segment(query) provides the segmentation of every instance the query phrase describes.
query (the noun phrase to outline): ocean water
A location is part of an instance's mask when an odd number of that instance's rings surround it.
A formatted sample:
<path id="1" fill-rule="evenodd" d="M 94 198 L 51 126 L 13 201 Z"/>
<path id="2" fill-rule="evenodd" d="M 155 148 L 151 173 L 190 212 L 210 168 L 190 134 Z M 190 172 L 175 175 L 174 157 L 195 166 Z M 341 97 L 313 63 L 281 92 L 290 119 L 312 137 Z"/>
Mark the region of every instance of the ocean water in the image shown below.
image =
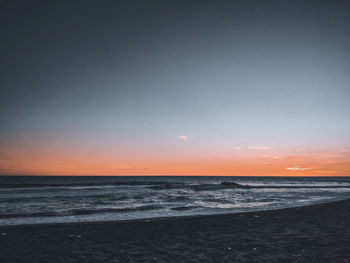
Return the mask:
<path id="1" fill-rule="evenodd" d="M 267 210 L 299 206 L 349 198 L 350 194 L 350 178 L 308 178 L 274 177 L 215 177 L 193 176 L 170 177 L 164 176 L 130 177 L 83 176 L 77 177 L 37 177 L 29 176 L 21 177 L 1 176 L 0 181 L 0 225 L 9 225 L 54 223 L 103 221 L 140 219 L 144 218 L 231 213 L 250 211 Z"/>

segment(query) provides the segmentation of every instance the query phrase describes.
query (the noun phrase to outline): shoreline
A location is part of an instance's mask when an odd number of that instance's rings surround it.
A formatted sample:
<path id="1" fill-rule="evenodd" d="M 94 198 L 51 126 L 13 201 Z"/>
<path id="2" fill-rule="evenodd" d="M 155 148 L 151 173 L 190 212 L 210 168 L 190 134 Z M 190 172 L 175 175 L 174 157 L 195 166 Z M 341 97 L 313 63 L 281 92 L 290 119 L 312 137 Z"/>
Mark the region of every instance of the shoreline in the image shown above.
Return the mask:
<path id="1" fill-rule="evenodd" d="M 305 206 L 273 210 L 239 213 L 144 219 L 123 221 L 45 224 L 5 226 L 0 226 L 0 244 L 2 251 L 0 258 L 0 262 L 129 262 L 339 262 L 346 263 L 350 262 L 350 250 L 347 243 L 350 238 L 350 198 L 343 200 Z"/>
<path id="2" fill-rule="evenodd" d="M 255 213 L 253 214 L 261 213 L 287 210 L 291 209 L 304 208 L 329 204 L 349 200 L 350 203 L 350 198 L 341 199 L 333 200 L 312 204 L 302 205 L 283 208 L 279 208 L 263 210 L 250 211 L 242 212 L 234 212 L 206 214 L 189 215 L 173 216 L 156 217 L 146 218 L 130 219 L 118 220 L 94 221 L 68 222 L 56 223 L 58 222 L 48 223 L 19 224 L 9 225 L 0 225 L 0 232 L 2 228 L 32 227 L 39 226 L 69 225 L 81 225 L 86 224 L 90 225 L 99 224 L 114 224 L 133 223 L 131 222 L 139 223 L 143 223 L 163 221 L 163 220 L 168 221 L 187 219 L 192 219 L 206 217 L 228 216 L 232 216 L 250 214 Z"/>

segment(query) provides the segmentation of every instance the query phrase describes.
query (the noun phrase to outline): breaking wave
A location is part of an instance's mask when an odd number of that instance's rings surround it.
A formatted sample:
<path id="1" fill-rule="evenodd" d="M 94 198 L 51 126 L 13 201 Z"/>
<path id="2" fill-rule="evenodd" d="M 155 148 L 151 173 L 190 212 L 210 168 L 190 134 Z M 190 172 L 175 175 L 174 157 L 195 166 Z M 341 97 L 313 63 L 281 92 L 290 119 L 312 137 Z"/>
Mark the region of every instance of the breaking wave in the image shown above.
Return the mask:
<path id="1" fill-rule="evenodd" d="M 234 188 L 241 189 L 253 189 L 276 188 L 284 188 L 288 189 L 299 188 L 350 188 L 350 185 L 282 185 L 275 185 L 271 184 L 261 185 L 250 185 L 240 184 L 233 182 L 228 182 L 224 181 L 220 183 L 202 184 L 192 184 L 175 182 L 157 181 L 132 181 L 128 182 L 106 183 L 97 184 L 95 183 L 89 183 L 85 184 L 81 183 L 77 184 L 72 183 L 68 184 L 43 184 L 37 183 L 33 184 L 29 183 L 22 184 L 4 183 L 0 184 L 0 189 L 17 188 L 51 188 L 50 191 L 52 191 L 52 188 L 59 188 L 59 190 L 65 189 L 69 190 L 74 189 L 98 189 L 102 187 L 134 186 L 143 186 L 155 190 L 178 189 L 191 189 L 195 191 L 202 191 L 224 189 L 230 189 Z"/>

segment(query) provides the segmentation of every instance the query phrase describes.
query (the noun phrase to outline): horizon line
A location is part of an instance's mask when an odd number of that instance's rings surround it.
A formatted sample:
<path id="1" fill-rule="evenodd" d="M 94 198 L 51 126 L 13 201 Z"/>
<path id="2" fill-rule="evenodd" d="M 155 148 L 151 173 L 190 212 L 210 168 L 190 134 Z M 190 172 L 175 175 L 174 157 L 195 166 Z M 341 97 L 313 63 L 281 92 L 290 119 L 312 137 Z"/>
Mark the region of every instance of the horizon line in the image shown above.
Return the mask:
<path id="1" fill-rule="evenodd" d="M 211 175 L 205 174 L 207 175 L 184 175 L 180 174 L 180 175 L 175 174 L 169 175 L 147 175 L 143 174 L 123 175 L 106 175 L 102 174 L 98 175 L 81 174 L 77 175 L 61 174 L 6 174 L 1 175 L 0 173 L 0 177 L 5 176 L 57 176 L 78 177 L 83 176 L 90 177 L 88 176 L 93 176 L 98 177 L 96 176 L 113 177 L 127 177 L 127 176 L 131 177 L 135 176 L 146 177 L 150 176 L 157 177 L 189 177 L 200 177 L 198 176 L 207 177 L 306 177 L 314 177 L 312 178 L 319 177 L 333 177 L 331 178 L 338 177 L 350 177 L 350 175 L 336 175 L 332 176 L 328 175 Z"/>

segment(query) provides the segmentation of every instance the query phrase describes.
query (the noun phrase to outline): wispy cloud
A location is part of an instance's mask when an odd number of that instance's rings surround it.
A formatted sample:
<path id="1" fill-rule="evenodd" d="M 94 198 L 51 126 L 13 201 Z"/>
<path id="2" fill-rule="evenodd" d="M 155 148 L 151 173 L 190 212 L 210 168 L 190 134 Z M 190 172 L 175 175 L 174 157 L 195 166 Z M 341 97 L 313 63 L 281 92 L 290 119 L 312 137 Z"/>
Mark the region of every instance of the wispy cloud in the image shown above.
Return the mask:
<path id="1" fill-rule="evenodd" d="M 293 166 L 294 167 L 290 167 L 284 168 L 287 170 L 296 171 L 300 171 L 311 170 L 312 168 L 303 167 Z"/>
<path id="2" fill-rule="evenodd" d="M 176 139 L 182 140 L 186 142 L 190 141 L 189 140 L 189 137 L 185 135 L 181 135 L 176 137 L 178 138 Z"/>
<path id="3" fill-rule="evenodd" d="M 269 148 L 271 147 L 259 146 L 248 146 L 247 148 L 250 150 L 260 151 L 265 150 L 271 149 Z"/>

